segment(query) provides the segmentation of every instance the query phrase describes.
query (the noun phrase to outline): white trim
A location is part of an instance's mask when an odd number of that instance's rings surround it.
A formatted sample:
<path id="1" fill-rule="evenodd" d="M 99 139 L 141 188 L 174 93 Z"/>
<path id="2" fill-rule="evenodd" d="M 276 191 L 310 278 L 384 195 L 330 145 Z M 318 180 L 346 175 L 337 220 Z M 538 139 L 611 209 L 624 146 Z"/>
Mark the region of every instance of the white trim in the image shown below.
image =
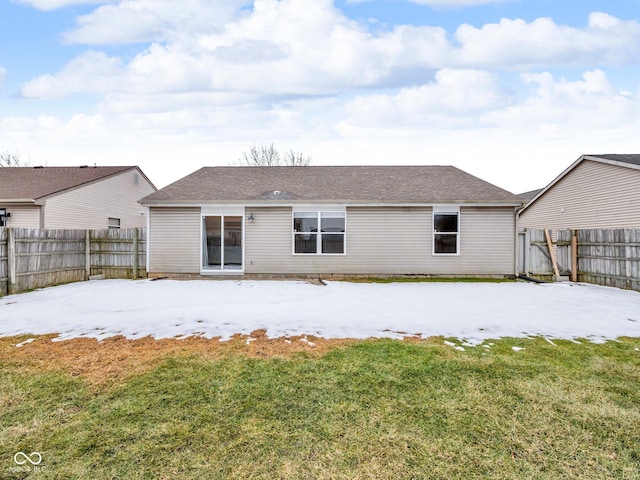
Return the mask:
<path id="1" fill-rule="evenodd" d="M 432 209 L 432 220 L 431 224 L 432 240 L 432 256 L 443 257 L 460 256 L 461 252 L 460 253 L 461 241 L 460 242 L 462 226 L 461 228 L 461 214 L 459 206 L 453 205 L 440 205 Z M 435 252 L 435 237 L 437 234 L 450 235 L 455 233 L 456 237 L 456 253 L 441 253 Z M 435 232 L 435 215 L 450 215 L 454 214 L 457 215 L 457 232 Z"/>
<path id="2" fill-rule="evenodd" d="M 291 204 L 291 207 L 294 208 L 298 211 L 312 211 L 319 212 L 317 211 L 338 212 L 345 212 L 346 214 L 347 205 L 343 204 L 320 204 L 317 203 L 313 204 Z"/>
<path id="3" fill-rule="evenodd" d="M 369 207 L 432 207 L 440 204 L 436 203 L 376 203 L 372 202 L 339 204 L 331 203 L 324 204 L 320 201 L 313 204 L 300 204 L 288 202 L 252 202 L 240 201 L 235 203 L 215 204 L 204 204 L 200 202 L 186 202 L 182 203 L 178 202 L 158 203 L 138 202 L 142 205 L 148 207 L 215 207 L 215 205 L 233 207 L 242 207 L 246 209 L 270 207 L 301 208 L 308 208 L 312 206 L 317 209 L 319 208 L 326 209 L 338 208 Z M 515 203 L 484 202 L 472 203 L 474 202 L 456 204 L 462 207 L 521 207 L 523 202 Z"/>
<path id="4" fill-rule="evenodd" d="M 202 205 L 201 208 L 201 215 L 206 216 L 215 216 L 219 215 L 228 216 L 244 216 L 245 210 L 244 206 L 236 205 L 231 206 L 227 205 Z"/>
<path id="5" fill-rule="evenodd" d="M 589 155 L 584 155 L 584 159 L 598 162 L 627 168 L 636 169 L 640 170 L 640 165 L 632 163 L 610 159 Z"/>
<path id="6" fill-rule="evenodd" d="M 459 213 L 460 211 L 460 204 L 434 204 L 432 207 L 434 212 L 436 211 L 440 213 Z"/>

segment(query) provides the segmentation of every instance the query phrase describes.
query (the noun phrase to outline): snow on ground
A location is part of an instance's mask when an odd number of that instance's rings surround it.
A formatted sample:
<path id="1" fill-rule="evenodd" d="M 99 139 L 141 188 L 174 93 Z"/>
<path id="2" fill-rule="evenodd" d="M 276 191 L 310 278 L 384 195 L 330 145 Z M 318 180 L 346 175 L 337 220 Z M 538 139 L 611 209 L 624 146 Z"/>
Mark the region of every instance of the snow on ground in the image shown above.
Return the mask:
<path id="1" fill-rule="evenodd" d="M 83 337 L 105 338 L 116 335 L 137 338 L 150 335 L 159 338 L 198 336 L 228 339 L 236 333 L 248 335 L 254 330 L 265 329 L 269 337 L 308 335 L 329 338 L 401 337 L 410 335 L 454 337 L 472 345 L 494 338 L 537 336 L 566 339 L 586 338 L 597 342 L 624 336 L 640 337 L 640 293 L 584 284 L 474 283 L 407 283 L 375 284 L 331 282 L 324 286 L 292 281 L 240 281 L 107 280 L 75 283 L 0 298 L 0 336 L 58 333 L 60 339 Z"/>

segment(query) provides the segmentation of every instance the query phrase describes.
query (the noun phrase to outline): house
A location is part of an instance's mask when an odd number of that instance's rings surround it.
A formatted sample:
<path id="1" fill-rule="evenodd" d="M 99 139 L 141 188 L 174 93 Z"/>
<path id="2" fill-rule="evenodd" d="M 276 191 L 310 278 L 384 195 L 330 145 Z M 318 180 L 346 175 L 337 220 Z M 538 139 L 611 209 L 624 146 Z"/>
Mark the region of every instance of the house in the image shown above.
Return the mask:
<path id="1" fill-rule="evenodd" d="M 451 166 L 323 166 L 319 167 L 205 167 L 142 199 L 141 204 L 149 208 L 148 271 L 151 276 L 178 275 L 291 275 L 297 276 L 364 275 L 502 276 L 513 276 L 515 271 L 515 212 L 523 204 L 517 196 Z"/>
<path id="2" fill-rule="evenodd" d="M 0 168 L 0 226 L 29 228 L 72 229 L 95 229 L 139 227 L 146 226 L 144 211 L 138 204 L 138 200 L 158 190 L 137 166 L 102 166 L 98 167 L 82 166 L 80 167 L 8 167 Z"/>
<path id="3" fill-rule="evenodd" d="M 640 227 L 640 154 L 631 155 L 608 154 L 604 155 L 582 155 L 548 185 L 536 194 L 523 208 L 518 216 L 518 226 L 526 228 L 574 229 Z"/>

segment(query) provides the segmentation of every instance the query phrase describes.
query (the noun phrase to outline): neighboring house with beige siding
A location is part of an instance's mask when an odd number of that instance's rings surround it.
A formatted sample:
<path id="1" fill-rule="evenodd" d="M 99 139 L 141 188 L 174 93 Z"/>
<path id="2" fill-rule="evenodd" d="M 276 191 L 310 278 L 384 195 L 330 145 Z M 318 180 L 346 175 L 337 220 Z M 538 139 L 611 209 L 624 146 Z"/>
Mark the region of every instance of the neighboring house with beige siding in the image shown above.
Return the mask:
<path id="1" fill-rule="evenodd" d="M 606 154 L 608 155 L 583 155 L 531 199 L 518 214 L 518 226 L 526 228 L 572 229 L 609 228 L 625 228 L 640 227 L 640 155 Z"/>
<path id="2" fill-rule="evenodd" d="M 140 203 L 149 209 L 148 242 L 148 271 L 151 276 L 176 275 L 422 275 L 445 276 L 511 276 L 515 274 L 515 215 L 522 202 L 517 196 L 451 166 L 346 166 L 342 167 L 206 167 L 142 199 Z"/>
<path id="3" fill-rule="evenodd" d="M 137 201 L 156 191 L 155 187 L 137 166 L 99 167 L 81 166 L 83 167 L 0 167 L 0 214 L 4 213 L 0 226 L 30 228 L 71 229 L 98 229 L 144 227 L 147 222 L 144 210 Z"/>

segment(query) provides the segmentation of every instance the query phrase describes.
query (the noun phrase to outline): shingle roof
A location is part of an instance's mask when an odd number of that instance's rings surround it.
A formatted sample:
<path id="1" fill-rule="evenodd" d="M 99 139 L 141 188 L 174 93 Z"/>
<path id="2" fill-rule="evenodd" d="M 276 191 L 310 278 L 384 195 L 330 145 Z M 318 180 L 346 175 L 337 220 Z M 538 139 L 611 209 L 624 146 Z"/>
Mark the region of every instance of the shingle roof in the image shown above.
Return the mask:
<path id="1" fill-rule="evenodd" d="M 541 188 L 540 189 L 530 190 L 532 191 L 524 192 L 517 195 L 522 199 L 527 202 L 533 198 L 544 189 Z"/>
<path id="2" fill-rule="evenodd" d="M 0 168 L 0 201 L 30 200 L 34 201 L 50 195 L 132 169 L 138 167 L 130 166 L 102 166 L 98 167 L 6 167 Z"/>
<path id="3" fill-rule="evenodd" d="M 451 166 L 310 166 L 306 167 L 205 167 L 142 199 L 141 203 L 149 205 L 228 202 L 249 204 L 280 203 L 307 203 L 312 202 L 362 204 L 366 203 L 389 204 L 470 203 L 492 203 L 518 205 L 523 203 L 516 195 Z"/>
<path id="4" fill-rule="evenodd" d="M 603 159 L 632 164 L 635 165 L 640 165 L 640 154 L 598 154 L 596 155 L 585 155 L 585 157 L 590 157 Z"/>

